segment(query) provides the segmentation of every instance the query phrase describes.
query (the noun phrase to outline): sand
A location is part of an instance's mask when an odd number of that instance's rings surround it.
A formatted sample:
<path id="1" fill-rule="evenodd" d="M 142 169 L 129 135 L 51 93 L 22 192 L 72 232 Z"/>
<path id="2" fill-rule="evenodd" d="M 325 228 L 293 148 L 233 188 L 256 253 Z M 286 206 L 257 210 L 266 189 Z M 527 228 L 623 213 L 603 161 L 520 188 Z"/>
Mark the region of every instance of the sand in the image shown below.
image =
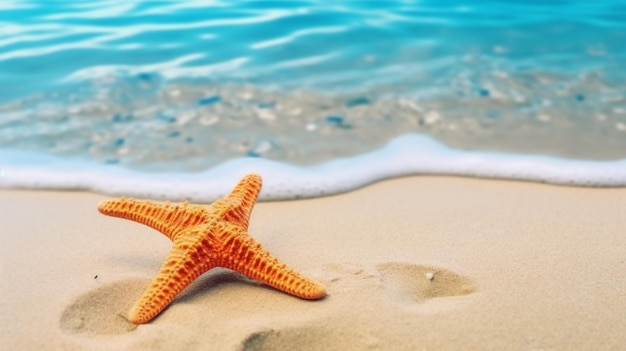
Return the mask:
<path id="1" fill-rule="evenodd" d="M 8 350 L 195 350 L 613 350 L 626 348 L 626 189 L 588 189 L 504 181 L 435 177 L 408 177 L 379 183 L 354 192 L 318 199 L 258 204 L 253 213 L 250 232 L 258 241 L 287 264 L 327 285 L 328 297 L 317 301 L 304 301 L 258 284 L 228 270 L 216 269 L 200 277 L 151 323 L 135 327 L 123 318 L 155 274 L 171 247 L 168 239 L 146 226 L 98 214 L 95 206 L 106 196 L 80 192 L 0 191 L 1 273 L 0 348 Z"/>

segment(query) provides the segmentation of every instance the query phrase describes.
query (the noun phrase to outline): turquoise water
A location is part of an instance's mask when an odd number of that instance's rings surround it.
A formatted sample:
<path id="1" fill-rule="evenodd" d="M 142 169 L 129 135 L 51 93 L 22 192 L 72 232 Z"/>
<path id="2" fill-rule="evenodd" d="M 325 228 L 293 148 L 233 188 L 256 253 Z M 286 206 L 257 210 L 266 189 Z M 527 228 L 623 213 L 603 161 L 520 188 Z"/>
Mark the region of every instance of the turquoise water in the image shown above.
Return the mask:
<path id="1" fill-rule="evenodd" d="M 518 156 L 537 154 L 567 159 L 614 160 L 626 159 L 626 4 L 622 1 L 401 1 L 367 2 L 293 1 L 98 1 L 3 1 L 0 5 L 0 151 L 0 177 L 13 167 L 45 164 L 39 184 L 47 185 L 45 177 L 58 163 L 108 166 L 142 172 L 205 172 L 231 160 L 267 160 L 306 168 L 379 150 L 396 138 L 415 133 L 431 137 L 455 149 Z"/>

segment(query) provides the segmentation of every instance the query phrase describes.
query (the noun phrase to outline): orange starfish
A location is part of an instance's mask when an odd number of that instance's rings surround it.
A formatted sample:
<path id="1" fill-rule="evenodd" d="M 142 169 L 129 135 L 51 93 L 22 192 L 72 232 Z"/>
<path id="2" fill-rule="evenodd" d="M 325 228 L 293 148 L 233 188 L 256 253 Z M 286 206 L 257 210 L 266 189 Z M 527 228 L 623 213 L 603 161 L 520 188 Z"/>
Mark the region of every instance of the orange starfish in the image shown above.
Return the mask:
<path id="1" fill-rule="evenodd" d="M 186 202 L 182 205 L 160 204 L 123 198 L 119 200 L 105 201 L 98 206 L 98 210 L 103 214 L 131 220 L 147 225 L 159 231 L 172 240 L 173 246 L 167 258 L 156 277 L 129 314 L 129 321 L 135 324 L 142 324 L 148 322 L 161 312 L 179 293 L 199 276 L 214 267 L 224 267 L 238 272 L 292 295 L 307 299 L 318 299 L 325 296 L 325 288 L 320 284 L 302 276 L 282 263 L 267 251 L 247 233 L 250 215 L 262 185 L 261 176 L 254 174 L 249 174 L 240 181 L 230 194 L 207 207 L 190 205 Z"/>

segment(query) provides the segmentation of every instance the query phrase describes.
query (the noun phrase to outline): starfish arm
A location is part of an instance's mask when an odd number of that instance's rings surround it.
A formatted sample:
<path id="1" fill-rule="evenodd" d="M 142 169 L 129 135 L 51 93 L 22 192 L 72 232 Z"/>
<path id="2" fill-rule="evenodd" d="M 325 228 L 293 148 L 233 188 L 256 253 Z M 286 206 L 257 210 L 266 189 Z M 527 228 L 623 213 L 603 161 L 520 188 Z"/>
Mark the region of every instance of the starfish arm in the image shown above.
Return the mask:
<path id="1" fill-rule="evenodd" d="M 325 287 L 321 284 L 315 281 L 309 279 L 301 275 L 281 262 L 267 251 L 257 242 L 251 237 L 247 235 L 240 235 L 227 242 L 226 253 L 222 259 L 221 265 L 245 275 L 284 292 L 305 299 L 319 299 L 326 295 Z"/>
<path id="2" fill-rule="evenodd" d="M 242 178 L 229 195 L 224 198 L 217 201 L 211 205 L 212 209 L 219 214 L 220 218 L 229 222 L 237 224 L 247 228 L 249 224 L 249 218 L 262 186 L 262 178 L 257 174 L 248 174 Z"/>
<path id="3" fill-rule="evenodd" d="M 195 225 L 203 221 L 206 215 L 206 209 L 196 206 L 190 206 L 186 203 L 182 205 L 162 204 L 158 204 L 147 201 L 141 201 L 122 198 L 118 200 L 103 201 L 98 206 L 98 210 L 105 215 L 122 218 L 144 224 L 157 230 L 172 240 L 174 235 L 181 226 Z"/>
<path id="4" fill-rule="evenodd" d="M 135 324 L 141 324 L 149 322 L 171 303 L 176 297 L 183 290 L 197 278 L 197 277 L 215 266 L 210 258 L 206 256 L 201 248 L 187 246 L 183 244 L 182 247 L 178 246 L 174 246 L 161 268 L 159 272 L 142 296 L 129 313 L 129 321 Z"/>

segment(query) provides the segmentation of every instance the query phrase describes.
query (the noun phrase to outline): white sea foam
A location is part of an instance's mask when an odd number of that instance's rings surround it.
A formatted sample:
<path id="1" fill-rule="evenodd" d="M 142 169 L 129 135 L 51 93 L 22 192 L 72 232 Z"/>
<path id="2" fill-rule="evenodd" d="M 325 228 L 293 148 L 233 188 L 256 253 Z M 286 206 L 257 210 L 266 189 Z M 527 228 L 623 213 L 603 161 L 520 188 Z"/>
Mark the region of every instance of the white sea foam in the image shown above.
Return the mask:
<path id="1" fill-rule="evenodd" d="M 599 187 L 626 187 L 626 159 L 614 161 L 593 161 L 568 159 L 538 155 L 527 155 L 458 150 L 450 148 L 425 135 L 407 134 L 393 140 L 383 148 L 363 155 L 335 160 L 310 167 L 297 166 L 256 158 L 242 158 L 229 161 L 206 171 L 193 173 L 154 173 L 129 170 L 116 165 L 105 165 L 19 151 L 0 151 L 0 188 L 13 188 L 72 190 L 87 190 L 115 196 L 128 196 L 144 198 L 211 202 L 227 193 L 240 177 L 249 172 L 256 172 L 263 176 L 264 186 L 260 196 L 260 200 L 275 200 L 316 197 L 349 191 L 383 179 L 411 175 L 452 175 L 504 179 L 512 179 L 565 185 Z"/>

